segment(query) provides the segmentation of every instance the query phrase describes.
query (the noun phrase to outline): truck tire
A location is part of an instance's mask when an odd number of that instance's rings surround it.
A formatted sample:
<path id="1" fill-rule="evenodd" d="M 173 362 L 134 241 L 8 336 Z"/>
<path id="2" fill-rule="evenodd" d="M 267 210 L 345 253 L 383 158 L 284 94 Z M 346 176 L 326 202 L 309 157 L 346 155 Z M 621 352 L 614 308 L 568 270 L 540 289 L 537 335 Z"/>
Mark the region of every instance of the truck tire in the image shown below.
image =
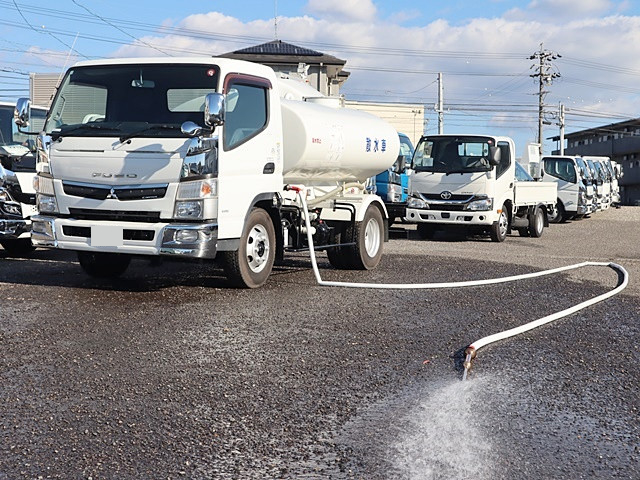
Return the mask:
<path id="1" fill-rule="evenodd" d="M 35 250 L 35 248 L 32 244 L 30 238 L 20 239 L 5 240 L 0 243 L 4 249 L 9 255 L 14 256 L 23 256 L 28 254 Z"/>
<path id="2" fill-rule="evenodd" d="M 326 250 L 328 260 L 333 267 L 337 269 L 344 270 L 352 268 L 346 250 L 347 247 L 331 247 Z M 346 236 L 346 227 L 342 224 L 345 222 L 340 222 L 340 224 L 333 227 L 335 232 L 333 236 L 332 242 L 338 244 L 345 240 Z"/>
<path id="3" fill-rule="evenodd" d="M 114 253 L 92 252 L 77 252 L 78 259 L 81 267 L 89 276 L 96 278 L 116 278 L 123 274 L 129 265 L 132 258 L 128 255 Z"/>
<path id="4" fill-rule="evenodd" d="M 507 206 L 506 204 L 502 206 L 500 216 L 498 221 L 493 223 L 490 228 L 490 236 L 492 241 L 497 242 L 503 242 L 506 238 L 508 230 L 509 224 L 509 219 L 507 211 Z"/>
<path id="5" fill-rule="evenodd" d="M 379 209 L 373 205 L 369 205 L 362 222 L 358 222 L 346 229 L 346 238 L 353 242 L 355 245 L 344 247 L 345 260 L 351 269 L 363 270 L 367 270 L 375 268 L 381 260 L 384 240 L 384 223 L 382 215 Z"/>
<path id="6" fill-rule="evenodd" d="M 544 229 L 545 217 L 545 213 L 542 208 L 536 207 L 529 217 L 529 232 L 531 237 L 537 238 L 541 237 Z"/>
<path id="7" fill-rule="evenodd" d="M 417 223 L 417 232 L 420 238 L 424 240 L 431 239 L 435 236 L 436 228 L 432 225 L 424 223 Z"/>
<path id="8" fill-rule="evenodd" d="M 549 215 L 548 219 L 549 223 L 561 223 L 565 222 L 568 218 L 565 210 L 561 202 L 558 201 L 555 209 L 553 214 Z"/>
<path id="9" fill-rule="evenodd" d="M 243 231 L 238 251 L 222 252 L 222 262 L 225 275 L 232 286 L 240 288 L 258 288 L 266 282 L 273 268 L 276 250 L 276 239 L 274 226 L 270 216 L 264 209 L 254 208 L 249 215 Z"/>

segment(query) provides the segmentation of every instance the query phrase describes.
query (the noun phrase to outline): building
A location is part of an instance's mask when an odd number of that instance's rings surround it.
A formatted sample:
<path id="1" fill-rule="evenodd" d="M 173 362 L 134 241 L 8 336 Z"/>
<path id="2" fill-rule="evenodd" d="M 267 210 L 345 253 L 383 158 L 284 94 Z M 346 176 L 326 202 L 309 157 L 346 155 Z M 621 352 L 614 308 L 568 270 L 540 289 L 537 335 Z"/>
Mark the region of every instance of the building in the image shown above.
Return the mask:
<path id="1" fill-rule="evenodd" d="M 619 181 L 621 200 L 624 205 L 640 205 L 640 118 L 630 120 L 584 130 L 565 135 L 567 144 L 564 155 L 597 156 L 606 156 L 621 165 L 623 174 Z M 559 154 L 559 150 L 552 152 L 554 155 Z M 554 141 L 559 141 L 559 137 L 553 137 Z"/>
<path id="2" fill-rule="evenodd" d="M 343 70 L 346 61 L 333 56 L 287 43 L 279 40 L 269 42 L 220 55 L 220 57 L 238 59 L 266 65 L 278 72 L 286 74 L 296 73 L 305 74 L 309 84 L 326 96 L 338 95 L 340 87 L 348 77 L 349 73 Z"/>
<path id="3" fill-rule="evenodd" d="M 269 42 L 220 55 L 221 57 L 239 59 L 267 65 L 276 71 L 288 75 L 299 75 L 307 79 L 308 83 L 324 95 L 331 96 L 340 96 L 340 88 L 350 75 L 344 68 L 346 61 L 333 56 L 287 43 L 279 40 Z M 365 111 L 383 119 L 393 126 L 398 131 L 406 134 L 415 145 L 424 131 L 424 106 L 420 104 L 408 104 L 369 102 L 363 102 L 348 100 L 344 103 L 346 107 Z"/>
<path id="4" fill-rule="evenodd" d="M 35 105 L 43 106 L 49 108 L 58 85 L 62 78 L 62 73 L 30 73 L 29 84 L 29 97 Z"/>

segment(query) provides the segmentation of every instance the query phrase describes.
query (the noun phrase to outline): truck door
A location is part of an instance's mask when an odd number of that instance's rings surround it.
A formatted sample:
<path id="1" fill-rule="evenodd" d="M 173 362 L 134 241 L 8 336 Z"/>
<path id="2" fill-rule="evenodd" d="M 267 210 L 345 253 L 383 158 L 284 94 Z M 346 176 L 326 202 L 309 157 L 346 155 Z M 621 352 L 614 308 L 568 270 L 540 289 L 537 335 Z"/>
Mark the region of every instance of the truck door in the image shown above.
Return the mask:
<path id="1" fill-rule="evenodd" d="M 254 201 L 258 198 L 270 199 L 273 193 L 282 190 L 281 129 L 281 118 L 276 95 L 269 80 L 248 75 L 230 74 L 225 78 L 224 91 L 226 95 L 225 120 L 221 134 L 222 149 L 219 165 L 219 238 L 240 238 L 246 216 Z"/>
<path id="2" fill-rule="evenodd" d="M 497 147 L 500 149 L 501 157 L 500 164 L 496 166 L 495 173 L 496 177 L 494 199 L 494 210 L 501 208 L 504 203 L 508 200 L 514 201 L 514 182 L 515 176 L 514 171 L 515 167 L 513 162 L 511 149 L 509 142 L 502 141 L 497 143 Z"/>

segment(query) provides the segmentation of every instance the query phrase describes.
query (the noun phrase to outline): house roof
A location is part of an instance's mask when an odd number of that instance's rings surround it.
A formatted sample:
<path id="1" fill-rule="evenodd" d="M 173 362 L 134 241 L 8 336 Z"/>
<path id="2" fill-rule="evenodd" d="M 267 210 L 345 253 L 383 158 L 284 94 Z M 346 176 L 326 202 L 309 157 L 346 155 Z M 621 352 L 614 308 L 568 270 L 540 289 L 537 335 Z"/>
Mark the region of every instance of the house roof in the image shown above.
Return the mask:
<path id="1" fill-rule="evenodd" d="M 219 57 L 239 59 L 266 64 L 287 64 L 296 63 L 335 65 L 344 66 L 346 61 L 333 56 L 303 47 L 298 46 L 278 40 L 275 40 L 267 43 L 249 47 L 220 55 Z"/>

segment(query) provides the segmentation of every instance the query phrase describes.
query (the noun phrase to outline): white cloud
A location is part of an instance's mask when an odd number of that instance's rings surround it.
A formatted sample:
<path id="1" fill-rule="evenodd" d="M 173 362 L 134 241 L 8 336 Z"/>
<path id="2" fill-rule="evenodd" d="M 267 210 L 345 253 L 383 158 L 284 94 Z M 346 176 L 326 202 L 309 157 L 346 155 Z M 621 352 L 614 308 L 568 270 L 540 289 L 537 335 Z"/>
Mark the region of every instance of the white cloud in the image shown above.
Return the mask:
<path id="1" fill-rule="evenodd" d="M 314 15 L 324 18 L 340 21 L 372 21 L 375 17 L 377 9 L 371 0 L 309 0 L 306 6 L 306 11 Z"/>
<path id="2" fill-rule="evenodd" d="M 544 41 L 544 47 L 564 55 L 555 62 L 562 76 L 549 87 L 548 104 L 564 103 L 569 108 L 621 113 L 633 118 L 640 113 L 640 89 L 636 81 L 640 71 L 640 17 L 615 15 L 607 17 L 581 17 L 562 24 L 543 19 L 479 18 L 455 26 L 440 18 L 420 27 L 408 27 L 392 22 L 346 19 L 339 20 L 310 16 L 280 17 L 278 24 L 279 39 L 334 55 L 347 61 L 345 69 L 352 72 L 342 91 L 351 99 L 418 103 L 426 105 L 425 110 L 431 112 L 437 96 L 435 81 L 437 72 L 444 72 L 446 104 L 495 107 L 495 111 L 486 113 L 469 110 L 445 113 L 445 131 L 495 130 L 520 133 L 529 140 L 534 138 L 537 127 L 535 108 L 522 108 L 522 112 L 506 112 L 502 104 L 537 105 L 537 86 L 534 79 L 529 77 L 533 61 L 528 58 Z M 187 17 L 176 26 L 213 33 L 210 38 L 193 38 L 177 36 L 145 37 L 144 41 L 178 55 L 194 54 L 214 55 L 265 42 L 274 38 L 273 21 L 261 20 L 246 22 L 215 12 Z M 589 127 L 588 122 L 612 123 L 617 117 L 603 120 L 567 115 L 567 133 Z M 122 47 L 115 56 L 158 55 L 158 52 L 139 44 Z M 557 133 L 556 127 L 546 127 L 546 136 Z M 594 9 L 603 3 L 587 2 Z M 432 119 L 429 132 L 433 132 L 436 121 Z"/>
<path id="3" fill-rule="evenodd" d="M 54 68 L 61 69 L 61 70 L 72 65 L 79 60 L 77 55 L 68 51 L 55 50 L 51 49 L 43 49 L 37 46 L 32 46 L 27 49 L 26 56 L 28 57 L 35 58 L 47 65 Z"/>

